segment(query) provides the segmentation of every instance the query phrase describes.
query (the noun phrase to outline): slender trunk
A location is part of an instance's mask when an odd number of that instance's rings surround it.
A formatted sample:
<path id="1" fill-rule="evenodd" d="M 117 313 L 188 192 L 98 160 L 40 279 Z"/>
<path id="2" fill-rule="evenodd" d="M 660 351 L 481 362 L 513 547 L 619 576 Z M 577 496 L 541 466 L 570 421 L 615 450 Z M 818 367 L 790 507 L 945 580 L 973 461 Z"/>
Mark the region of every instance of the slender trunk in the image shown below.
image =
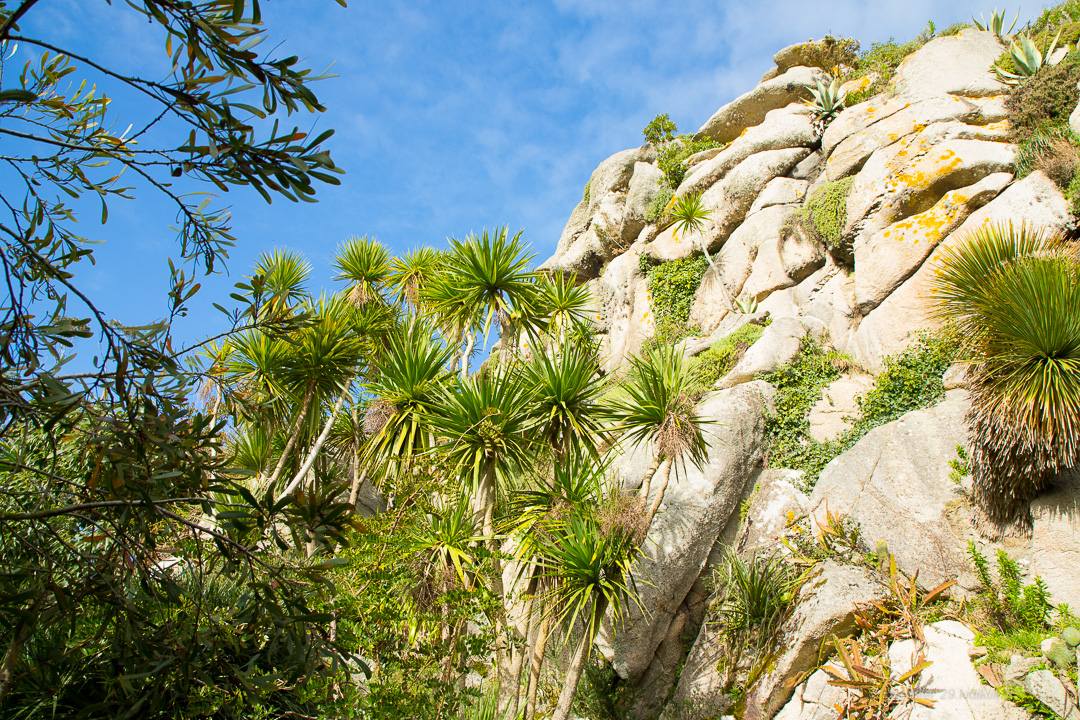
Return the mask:
<path id="1" fill-rule="evenodd" d="M 532 644 L 530 670 L 528 681 L 525 715 L 525 720 L 531 720 L 535 717 L 538 689 L 542 667 L 550 637 L 550 615 L 545 615 L 539 624 L 536 636 Z"/>
<path id="2" fill-rule="evenodd" d="M 264 489 L 272 487 L 279 478 L 287 459 L 297 442 L 301 433 L 303 424 L 311 405 L 315 390 L 315 382 L 309 382 L 300 413 L 293 427 L 289 438 L 276 466 L 270 477 L 260 489 L 260 494 Z"/>
<path id="3" fill-rule="evenodd" d="M 651 485 L 651 481 L 660 465 L 662 458 L 659 454 L 656 454 L 647 470 L 643 479 L 639 494 L 643 501 L 647 503 Z"/>
<path id="4" fill-rule="evenodd" d="M 578 686 L 590 648 L 594 639 L 591 635 L 590 628 L 598 627 L 598 623 L 586 623 L 586 630 L 583 634 L 581 641 L 571 661 L 557 704 L 552 720 L 568 720 Z M 607 604 L 606 598 L 597 598 L 593 610 L 593 617 L 600 618 L 606 610 Z"/>
<path id="5" fill-rule="evenodd" d="M 657 491 L 656 496 L 649 508 L 644 525 L 646 532 L 650 526 L 663 500 L 670 478 L 673 461 L 669 458 L 665 463 L 660 485 Z"/>
<path id="6" fill-rule="evenodd" d="M 40 608 L 46 595 L 42 588 L 41 592 L 28 609 L 25 616 L 21 617 L 16 624 L 14 635 L 0 663 L 0 707 L 3 706 L 5 698 L 10 691 L 15 679 L 15 668 L 29 635 L 33 622 L 37 621 Z"/>
<path id="7" fill-rule="evenodd" d="M 528 653 L 531 638 L 535 634 L 533 621 L 535 602 L 536 576 L 535 566 L 530 573 L 530 578 L 526 590 L 527 598 L 525 608 L 525 624 L 524 643 L 520 649 L 515 648 L 509 674 L 510 680 L 510 686 L 504 690 L 504 694 L 508 699 L 508 708 L 499 705 L 504 717 L 517 718 L 521 697 L 521 672 L 525 657 Z"/>
<path id="8" fill-rule="evenodd" d="M 467 378 L 469 370 L 469 360 L 474 348 L 475 340 L 475 332 L 468 335 L 465 349 L 462 354 L 461 359 L 461 377 L 463 380 Z"/>
<path id="9" fill-rule="evenodd" d="M 347 386 L 339 398 L 331 414 L 304 463 L 285 490 L 281 493 L 281 497 L 288 496 L 297 489 L 308 472 L 312 467 L 317 456 L 328 437 L 339 413 L 349 392 Z"/>
<path id="10" fill-rule="evenodd" d="M 361 474 L 359 464 L 359 451 L 360 445 L 358 420 L 356 403 L 354 401 L 351 405 L 351 414 L 353 425 L 352 464 L 352 483 L 350 491 L 349 504 L 355 509 L 358 492 L 360 486 L 364 479 Z"/>
<path id="11" fill-rule="evenodd" d="M 481 507 L 477 508 L 481 512 L 483 534 L 489 538 L 486 542 L 492 555 L 491 588 L 492 593 L 500 602 L 494 612 L 493 623 L 495 627 L 494 647 L 496 674 L 496 694 L 501 696 L 501 689 L 508 672 L 507 651 L 508 631 L 506 617 L 503 607 L 505 600 L 502 578 L 502 565 L 498 555 L 499 550 L 498 541 L 494 539 L 495 531 L 494 525 L 495 493 L 496 476 L 494 467 L 489 461 L 483 469 L 477 490 L 477 498 Z"/>

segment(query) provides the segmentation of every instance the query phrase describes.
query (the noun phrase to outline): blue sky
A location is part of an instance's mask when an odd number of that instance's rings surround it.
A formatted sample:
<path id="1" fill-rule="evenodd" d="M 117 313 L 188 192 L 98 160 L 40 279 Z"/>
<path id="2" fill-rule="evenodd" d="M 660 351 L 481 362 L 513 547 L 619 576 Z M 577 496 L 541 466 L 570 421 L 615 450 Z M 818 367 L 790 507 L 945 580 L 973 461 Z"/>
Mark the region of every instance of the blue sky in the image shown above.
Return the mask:
<path id="1" fill-rule="evenodd" d="M 340 187 L 319 187 L 319 204 L 294 204 L 279 198 L 269 207 L 255 193 L 237 189 L 220 200 L 233 208 L 234 232 L 241 239 L 228 264 L 232 275 L 209 282 L 177 334 L 188 340 L 223 328 L 209 302 L 222 301 L 259 252 L 279 245 L 302 251 L 315 267 L 314 286 L 330 286 L 329 259 L 337 245 L 350 235 L 376 236 L 395 253 L 500 224 L 523 230 L 540 262 L 549 255 L 593 168 L 608 155 L 641 142 L 641 129 L 655 114 L 667 112 L 684 131 L 696 130 L 719 106 L 753 87 L 780 47 L 831 33 L 856 37 L 864 43 L 914 37 L 933 19 L 939 29 L 993 8 L 986 0 L 779 0 L 762 2 L 618 0 L 531 2 L 351 2 L 346 10 L 330 0 L 263 0 L 264 18 L 272 32 L 266 48 L 282 42 L 279 54 L 297 54 L 317 72 L 332 64 L 337 77 L 316 86 L 327 113 L 296 118 L 302 129 L 337 129 L 329 149 L 345 173 Z M 85 235 L 106 242 L 97 248 L 98 265 L 83 271 L 82 281 L 108 313 L 131 325 L 163 315 L 167 256 L 175 251 L 169 206 L 144 191 L 136 202 L 114 202 L 106 227 L 90 211 L 80 224 Z M 81 50 L 111 65 L 152 77 L 166 68 L 162 37 L 118 2 L 99 0 L 44 0 L 25 18 L 23 31 Z M 141 108 L 120 94 L 115 104 L 120 118 Z M 1035 15 L 1043 3 L 1030 3 L 1021 18 Z"/>

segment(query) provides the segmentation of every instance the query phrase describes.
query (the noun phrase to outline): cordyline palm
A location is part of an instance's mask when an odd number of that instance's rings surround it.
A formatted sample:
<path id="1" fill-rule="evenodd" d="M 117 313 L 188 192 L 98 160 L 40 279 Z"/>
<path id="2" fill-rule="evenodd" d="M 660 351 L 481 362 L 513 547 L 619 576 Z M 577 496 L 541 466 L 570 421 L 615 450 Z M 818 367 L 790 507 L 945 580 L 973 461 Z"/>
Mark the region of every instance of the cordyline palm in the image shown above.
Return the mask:
<path id="1" fill-rule="evenodd" d="M 672 465 L 689 461 L 700 468 L 707 460 L 707 445 L 702 432 L 702 419 L 696 412 L 689 391 L 691 375 L 681 353 L 672 346 L 664 345 L 650 351 L 643 357 L 633 357 L 627 382 L 621 385 L 625 396 L 611 401 L 609 416 L 615 423 L 614 432 L 621 435 L 621 441 L 632 445 L 644 444 L 653 450 L 653 460 L 643 479 L 640 495 L 643 502 L 647 502 L 652 478 L 662 463 L 666 463 L 661 484 L 646 515 L 646 529 L 650 524 L 664 498 Z"/>
<path id="2" fill-rule="evenodd" d="M 549 640 L 552 618 L 550 612 L 537 612 L 537 596 L 550 589 L 550 580 L 545 581 L 542 565 L 536 560 L 553 532 L 560 528 L 576 509 L 597 507 L 603 502 L 603 484 L 608 465 L 576 452 L 554 464 L 551 478 L 532 475 L 526 487 L 512 492 L 508 503 L 507 528 L 516 540 L 515 557 L 521 568 L 514 584 L 522 586 L 526 599 L 525 613 L 530 662 L 524 718 L 534 718 L 540 675 Z"/>
<path id="3" fill-rule="evenodd" d="M 565 343 L 568 331 L 587 322 L 592 299 L 587 286 L 577 284 L 575 275 L 566 275 L 561 272 L 553 275 L 544 275 L 537 281 L 535 304 L 538 312 L 547 319 L 547 331 L 559 346 Z"/>
<path id="4" fill-rule="evenodd" d="M 673 199 L 670 209 L 670 224 L 675 225 L 675 231 L 680 233 L 699 232 L 704 226 L 704 222 L 711 216 L 712 211 L 706 208 L 701 199 L 700 193 L 694 193 Z M 702 252 L 716 277 L 729 310 L 733 309 L 733 302 L 723 281 L 719 270 L 709 252 L 705 241 L 701 239 L 700 243 Z"/>
<path id="5" fill-rule="evenodd" d="M 513 368 L 501 364 L 494 370 L 484 370 L 447 389 L 432 407 L 433 426 L 442 440 L 437 452 L 444 463 L 463 477 L 474 497 L 474 521 L 487 537 L 492 557 L 491 591 L 499 598 L 503 598 L 502 563 L 498 556 L 498 542 L 495 538 L 494 515 L 499 485 L 505 486 L 511 474 L 533 462 L 536 448 L 533 438 L 536 422 L 528 407 L 531 398 L 529 386 Z M 494 619 L 496 628 L 495 651 L 500 693 L 502 697 L 517 697 L 517 676 L 508 660 L 508 624 L 504 613 L 498 611 Z"/>
<path id="6" fill-rule="evenodd" d="M 362 306 L 381 298 L 381 293 L 390 272 L 390 255 L 384 246 L 376 240 L 365 237 L 350 237 L 338 250 L 332 262 L 338 273 L 333 279 L 347 281 L 350 285 L 348 291 L 348 297 L 351 303 L 357 306 Z"/>
<path id="7" fill-rule="evenodd" d="M 434 439 L 431 427 L 431 408 L 441 395 L 449 376 L 445 365 L 453 351 L 437 341 L 426 324 L 414 317 L 403 328 L 389 336 L 385 350 L 375 363 L 375 370 L 364 388 L 371 398 L 364 421 L 371 436 L 362 462 L 369 468 L 379 466 L 391 477 L 397 477 L 409 470 L 418 455 L 432 448 Z"/>
<path id="8" fill-rule="evenodd" d="M 1080 461 L 1080 264 L 1066 249 L 1059 234 L 1006 225 L 987 227 L 973 233 L 964 243 L 945 251 L 934 284 L 937 317 L 955 323 L 970 367 L 972 406 L 968 417 L 975 502 L 981 513 L 1001 530 L 1011 525 L 1030 528 L 1030 501 L 1057 474 Z"/>
<path id="9" fill-rule="evenodd" d="M 289 317 L 297 306 L 307 301 L 309 297 L 306 288 L 306 283 L 311 271 L 311 265 L 299 254 L 286 249 L 276 249 L 262 253 L 256 260 L 252 275 L 247 278 L 250 292 L 258 311 L 258 320 L 276 320 Z"/>
<path id="10" fill-rule="evenodd" d="M 537 353 L 523 368 L 524 379 L 532 388 L 531 411 L 536 418 L 538 435 L 550 450 L 557 466 L 574 451 L 581 451 L 598 460 L 598 445 L 604 441 L 607 435 L 601 416 L 600 396 L 603 390 L 596 355 L 587 348 L 564 346 L 558 354 Z"/>
<path id="11" fill-rule="evenodd" d="M 591 518 L 573 515 L 562 527 L 553 532 L 540 556 L 544 577 L 550 581 L 550 588 L 543 595 L 549 613 L 565 626 L 568 639 L 573 628 L 581 624 L 583 634 L 571 658 L 552 720 L 567 720 L 585 664 L 602 621 L 609 609 L 617 623 L 630 602 L 637 602 L 637 594 L 628 582 L 634 564 L 640 552 L 634 534 L 617 525 L 605 531 L 597 521 Z"/>
<path id="12" fill-rule="evenodd" d="M 388 288 L 395 293 L 395 301 L 399 304 L 408 303 L 415 313 L 420 313 L 423 305 L 422 298 L 423 289 L 442 271 L 443 253 L 428 247 L 422 247 L 392 260 L 386 280 Z"/>

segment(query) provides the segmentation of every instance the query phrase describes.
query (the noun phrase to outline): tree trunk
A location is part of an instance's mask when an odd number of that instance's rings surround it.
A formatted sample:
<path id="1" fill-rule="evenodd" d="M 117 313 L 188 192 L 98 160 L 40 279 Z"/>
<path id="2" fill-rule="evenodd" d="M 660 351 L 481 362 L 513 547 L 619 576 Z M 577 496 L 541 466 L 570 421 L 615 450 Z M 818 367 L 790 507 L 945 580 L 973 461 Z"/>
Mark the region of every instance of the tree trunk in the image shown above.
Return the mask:
<path id="1" fill-rule="evenodd" d="M 300 413 L 293 427 L 292 432 L 271 476 L 260 489 L 259 495 L 266 489 L 271 487 L 279 478 L 287 459 L 297 442 L 302 430 L 303 423 L 309 410 L 314 396 L 315 388 L 314 382 L 309 382 Z"/>
<path id="2" fill-rule="evenodd" d="M 542 667 L 550 635 L 550 616 L 546 615 L 540 622 L 537 633 L 532 645 L 531 654 L 530 670 L 528 682 L 524 720 L 530 720 L 535 717 L 537 696 Z"/>
<path id="3" fill-rule="evenodd" d="M 338 400 L 331 414 L 304 463 L 285 490 L 281 493 L 280 497 L 288 496 L 297 489 L 307 473 L 311 469 L 318 454 L 321 450 L 331 431 L 337 416 L 340 411 L 349 392 L 347 385 Z"/>
<path id="4" fill-rule="evenodd" d="M 653 519 L 659 507 L 662 502 L 669 482 L 673 461 L 669 459 L 665 462 L 660 485 L 657 491 L 656 496 L 649 508 L 644 525 L 646 532 L 651 525 Z"/>
<path id="5" fill-rule="evenodd" d="M 722 276 L 719 269 L 715 264 L 707 249 L 703 240 L 701 246 L 703 253 L 707 260 L 716 278 L 729 311 L 734 311 L 734 303 L 725 285 L 724 285 Z"/>
<path id="6" fill-rule="evenodd" d="M 463 380 L 467 378 L 469 370 L 469 360 L 474 348 L 475 340 L 475 333 L 470 333 L 467 338 L 465 350 L 462 352 L 461 361 L 461 377 Z"/>
<path id="7" fill-rule="evenodd" d="M 354 401 L 351 405 L 351 416 L 353 424 L 352 463 L 352 482 L 350 490 L 349 504 L 355 509 L 359 487 L 366 478 L 366 474 L 361 475 L 359 464 L 359 452 L 360 444 L 358 418 L 356 404 Z"/>
<path id="8" fill-rule="evenodd" d="M 654 458 L 648 469 L 646 470 L 639 493 L 644 503 L 647 502 L 651 487 L 651 481 L 658 469 L 662 460 L 661 456 L 658 453 Z"/>
<path id="9" fill-rule="evenodd" d="M 495 506 L 496 478 L 494 466 L 488 461 L 481 473 L 477 495 L 482 515 L 482 533 L 489 538 L 486 542 L 492 555 L 491 592 L 500 602 L 494 613 L 493 622 L 495 629 L 494 645 L 496 674 L 496 694 L 501 697 L 501 689 L 509 671 L 507 652 L 508 629 L 504 609 L 505 598 L 502 580 L 502 564 L 497 554 L 499 550 L 498 541 L 494 539 L 495 531 L 493 519 Z"/>
<path id="10" fill-rule="evenodd" d="M 594 639 L 589 628 L 598 627 L 599 622 L 594 623 L 586 623 L 586 630 L 583 634 L 581 641 L 571 661 L 563 687 L 560 693 L 555 711 L 551 720 L 568 720 L 578 686 L 590 648 Z M 593 610 L 593 617 L 599 619 L 607 609 L 607 603 L 605 598 L 597 598 Z"/>

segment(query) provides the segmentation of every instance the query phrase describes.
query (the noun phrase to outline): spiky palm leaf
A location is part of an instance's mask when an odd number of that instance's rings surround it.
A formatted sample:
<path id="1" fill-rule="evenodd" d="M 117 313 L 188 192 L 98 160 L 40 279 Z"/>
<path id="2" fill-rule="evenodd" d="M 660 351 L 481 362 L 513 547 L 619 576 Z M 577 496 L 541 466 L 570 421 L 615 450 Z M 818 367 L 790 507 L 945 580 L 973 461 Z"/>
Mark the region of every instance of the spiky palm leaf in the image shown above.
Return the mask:
<path id="1" fill-rule="evenodd" d="M 260 254 L 256 260 L 252 275 L 248 277 L 252 295 L 260 309 L 259 315 L 260 319 L 274 319 L 288 316 L 296 306 L 307 300 L 308 296 L 306 284 L 311 272 L 311 265 L 299 254 L 293 251 L 279 248 Z"/>
<path id="2" fill-rule="evenodd" d="M 410 530 L 404 545 L 407 551 L 417 556 L 421 561 L 420 566 L 426 571 L 432 568 L 451 569 L 462 586 L 469 586 L 471 582 L 470 574 L 477 560 L 475 544 L 484 540 L 484 536 L 474 533 L 474 520 L 469 512 L 470 500 L 467 494 L 462 494 L 456 500 L 425 514 L 418 524 Z"/>
<path id="3" fill-rule="evenodd" d="M 399 303 L 408 302 L 412 307 L 414 312 L 419 313 L 421 309 L 422 292 L 424 287 L 441 272 L 444 253 L 429 247 L 422 247 L 399 257 L 394 258 L 390 266 L 390 271 L 386 279 L 387 285 L 395 294 L 395 302 Z"/>
<path id="4" fill-rule="evenodd" d="M 987 518 L 999 526 L 1031 524 L 1029 503 L 1053 476 L 1080 461 L 1080 264 L 1065 249 L 1059 236 L 1022 227 L 1001 226 L 984 228 L 959 245 L 944 252 L 934 286 L 938 317 L 953 320 L 959 327 L 972 378 L 972 406 L 969 417 L 972 442 L 971 454 L 976 503 Z"/>
<path id="5" fill-rule="evenodd" d="M 386 248 L 376 240 L 364 237 L 350 237 L 338 250 L 332 261 L 333 266 L 339 271 L 334 280 L 344 280 L 350 283 L 348 294 L 349 299 L 354 305 L 362 306 L 379 298 L 390 271 L 390 255 Z"/>
<path id="6" fill-rule="evenodd" d="M 1008 44 L 1011 38 L 1011 34 L 1015 28 L 1019 15 L 1019 10 L 1008 30 L 1004 30 L 1005 14 L 1004 9 L 1000 12 L 995 8 L 992 12 L 992 17 L 988 22 L 983 14 L 981 16 L 982 22 L 975 20 L 972 15 L 972 22 L 978 30 L 993 32 L 1003 44 Z"/>
<path id="7" fill-rule="evenodd" d="M 587 349 L 565 345 L 557 354 L 538 353 L 523 368 L 524 376 L 532 391 L 530 410 L 536 419 L 538 435 L 543 438 L 558 461 L 576 451 L 585 453 L 598 460 L 598 446 L 606 439 L 607 433 L 603 423 L 600 397 L 604 388 L 596 355 Z"/>
<path id="8" fill-rule="evenodd" d="M 547 318 L 548 332 L 557 339 L 564 339 L 568 331 L 588 323 L 592 297 L 587 285 L 577 283 L 576 274 L 564 274 L 560 272 L 553 275 L 542 275 L 538 281 L 536 303 L 538 311 Z"/>

